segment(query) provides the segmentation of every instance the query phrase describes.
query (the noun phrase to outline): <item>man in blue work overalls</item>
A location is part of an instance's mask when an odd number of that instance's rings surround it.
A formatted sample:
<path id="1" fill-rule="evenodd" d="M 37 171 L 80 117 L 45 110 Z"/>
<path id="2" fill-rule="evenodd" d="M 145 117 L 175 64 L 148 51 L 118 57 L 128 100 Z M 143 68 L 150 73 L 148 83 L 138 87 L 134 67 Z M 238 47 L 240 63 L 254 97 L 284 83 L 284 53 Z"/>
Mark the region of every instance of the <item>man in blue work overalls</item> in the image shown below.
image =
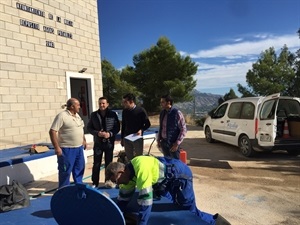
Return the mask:
<path id="1" fill-rule="evenodd" d="M 120 189 L 117 204 L 123 212 L 135 192 L 136 188 L 139 192 L 137 200 L 139 207 L 137 219 L 137 225 L 146 225 L 149 219 L 153 201 L 153 194 L 165 196 L 184 209 L 188 209 L 194 214 L 200 217 L 204 221 L 213 225 L 230 225 L 230 223 L 218 214 L 214 215 L 200 211 L 196 205 L 193 184 L 192 173 L 189 167 L 178 159 L 173 159 L 161 157 L 143 156 L 137 156 L 130 161 L 127 165 L 119 162 L 112 162 L 106 169 L 106 178 L 118 184 Z"/>

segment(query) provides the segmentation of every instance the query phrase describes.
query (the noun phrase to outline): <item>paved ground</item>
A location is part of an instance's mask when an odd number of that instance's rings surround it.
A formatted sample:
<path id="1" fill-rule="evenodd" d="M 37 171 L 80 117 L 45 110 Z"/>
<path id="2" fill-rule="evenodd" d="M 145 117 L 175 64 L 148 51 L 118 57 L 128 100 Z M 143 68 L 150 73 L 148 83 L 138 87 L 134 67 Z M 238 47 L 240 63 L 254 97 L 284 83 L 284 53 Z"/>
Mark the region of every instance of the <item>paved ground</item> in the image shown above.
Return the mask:
<path id="1" fill-rule="evenodd" d="M 296 225 L 300 224 L 300 156 L 296 157 L 288 156 L 285 152 L 267 153 L 259 154 L 254 158 L 246 158 L 241 155 L 236 147 L 220 143 L 209 144 L 205 141 L 203 132 L 200 127 L 189 126 L 187 135 L 182 146 L 188 152 L 188 162 L 194 173 L 194 187 L 196 194 L 198 208 L 202 210 L 213 214 L 217 212 L 224 216 L 234 225 Z M 52 195 L 57 185 L 57 174 L 25 185 L 32 196 L 41 195 Z M 90 179 L 92 163 L 92 158 L 89 156 L 85 174 L 85 182 L 90 183 Z M 160 155 L 159 151 L 154 144 L 151 149 L 151 153 L 155 155 Z M 101 181 L 103 181 L 103 170 L 102 172 Z M 148 146 L 144 149 L 148 152 Z"/>
<path id="2" fill-rule="evenodd" d="M 198 207 L 202 210 L 213 213 L 218 212 L 226 218 L 234 225 L 295 225 L 300 224 L 300 157 L 292 157 L 281 151 L 270 153 L 264 153 L 258 154 L 253 158 L 246 158 L 241 155 L 236 147 L 221 143 L 216 143 L 210 144 L 205 141 L 203 131 L 198 127 L 189 127 L 189 132 L 182 146 L 188 153 L 189 163 L 194 173 L 195 177 L 194 186 L 196 191 Z"/>

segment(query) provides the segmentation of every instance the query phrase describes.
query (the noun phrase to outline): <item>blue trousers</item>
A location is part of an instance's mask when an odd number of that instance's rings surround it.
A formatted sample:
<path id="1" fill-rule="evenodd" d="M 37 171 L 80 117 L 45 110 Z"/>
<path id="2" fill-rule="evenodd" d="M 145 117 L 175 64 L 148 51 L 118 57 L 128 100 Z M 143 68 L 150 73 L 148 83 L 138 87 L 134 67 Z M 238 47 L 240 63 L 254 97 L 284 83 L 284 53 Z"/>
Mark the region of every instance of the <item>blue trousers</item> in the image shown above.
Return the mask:
<path id="1" fill-rule="evenodd" d="M 167 182 L 164 196 L 180 206 L 184 209 L 188 209 L 190 211 L 194 214 L 198 216 L 203 220 L 210 224 L 215 225 L 215 220 L 213 217 L 213 215 L 199 210 L 196 205 L 194 192 L 193 187 L 192 172 L 189 167 L 178 159 L 173 159 L 162 157 L 158 157 L 159 160 L 167 166 L 173 165 L 172 168 L 166 171 L 166 175 L 171 179 Z"/>
<path id="2" fill-rule="evenodd" d="M 58 171 L 59 188 L 70 184 L 70 178 L 71 172 L 74 182 L 75 183 L 83 183 L 82 180 L 84 173 L 85 167 L 84 152 L 83 154 L 84 149 L 83 146 L 79 146 L 81 147 L 71 148 L 61 148 L 62 150 L 62 155 L 57 157 L 58 167 Z"/>

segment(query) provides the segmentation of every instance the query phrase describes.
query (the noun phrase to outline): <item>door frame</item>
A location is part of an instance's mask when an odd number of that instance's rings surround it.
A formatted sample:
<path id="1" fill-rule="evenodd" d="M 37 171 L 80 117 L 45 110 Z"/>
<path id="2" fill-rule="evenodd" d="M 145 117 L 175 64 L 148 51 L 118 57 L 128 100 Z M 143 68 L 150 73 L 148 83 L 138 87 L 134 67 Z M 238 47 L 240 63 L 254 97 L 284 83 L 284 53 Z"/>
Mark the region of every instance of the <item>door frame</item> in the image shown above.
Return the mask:
<path id="1" fill-rule="evenodd" d="M 91 74 L 84 73 L 70 72 L 67 71 L 66 74 L 66 79 L 67 97 L 68 99 L 72 97 L 71 94 L 71 81 L 70 83 L 71 78 L 83 79 L 87 81 L 87 85 L 88 89 L 87 88 L 89 98 L 88 101 L 90 109 L 90 112 L 92 112 L 96 110 L 95 98 L 94 83 L 94 76 Z"/>

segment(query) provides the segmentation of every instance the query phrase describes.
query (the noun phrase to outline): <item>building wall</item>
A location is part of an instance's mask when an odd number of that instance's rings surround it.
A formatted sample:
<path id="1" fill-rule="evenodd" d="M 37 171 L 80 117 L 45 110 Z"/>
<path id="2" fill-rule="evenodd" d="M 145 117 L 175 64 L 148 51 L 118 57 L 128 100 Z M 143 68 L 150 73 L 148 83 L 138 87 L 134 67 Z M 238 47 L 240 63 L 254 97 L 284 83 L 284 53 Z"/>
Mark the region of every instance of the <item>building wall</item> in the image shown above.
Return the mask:
<path id="1" fill-rule="evenodd" d="M 50 142 L 48 131 L 55 116 L 62 110 L 61 106 L 68 98 L 66 73 L 76 74 L 83 68 L 88 68 L 84 74 L 92 75 L 94 87 L 92 95 L 98 97 L 102 95 L 102 83 L 97 4 L 97 0 L 1 0 L 0 5 L 0 124 L 0 150 L 12 147 L 43 142 Z"/>

